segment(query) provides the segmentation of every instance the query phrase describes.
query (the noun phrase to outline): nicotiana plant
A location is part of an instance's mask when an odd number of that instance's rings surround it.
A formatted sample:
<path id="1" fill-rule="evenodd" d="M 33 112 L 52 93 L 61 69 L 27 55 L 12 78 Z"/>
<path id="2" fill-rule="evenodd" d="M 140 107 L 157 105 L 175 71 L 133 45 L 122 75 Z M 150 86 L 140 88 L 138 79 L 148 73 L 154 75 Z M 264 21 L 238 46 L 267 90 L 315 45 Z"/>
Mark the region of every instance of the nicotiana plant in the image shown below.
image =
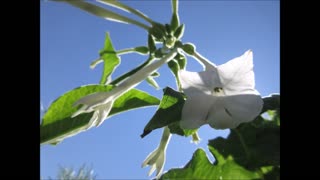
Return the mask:
<path id="1" fill-rule="evenodd" d="M 178 0 L 172 0 L 172 15 L 169 23 L 163 24 L 155 21 L 139 11 L 115 0 L 98 0 L 94 3 L 85 1 L 53 0 L 57 2 L 66 3 L 98 17 L 117 22 L 131 24 L 139 27 L 146 31 L 147 46 L 139 46 L 118 51 L 114 49 L 109 34 L 107 33 L 103 48 L 100 52 L 100 57 L 91 63 L 90 67 L 94 68 L 101 63 L 105 63 L 99 84 L 84 85 L 69 91 L 57 98 L 44 113 L 40 127 L 41 144 L 50 144 L 55 145 L 67 138 L 100 125 L 113 115 L 137 108 L 149 106 L 158 106 L 157 110 L 147 125 L 143 128 L 142 138 L 151 133 L 154 129 L 163 128 L 163 134 L 159 146 L 142 162 L 142 167 L 151 166 L 149 176 L 157 169 L 156 179 L 252 179 L 279 178 L 280 163 L 279 158 L 280 94 L 274 94 L 263 98 L 255 88 L 255 83 L 252 50 L 248 50 L 241 55 L 221 65 L 216 65 L 201 55 L 194 44 L 182 42 L 185 25 L 180 23 L 178 11 Z M 177 134 L 183 136 L 191 136 L 196 144 L 200 139 L 196 131 L 204 124 L 208 124 L 215 129 L 230 129 L 231 132 L 227 139 L 216 138 L 209 141 L 208 146 L 216 160 L 214 164 L 210 163 L 202 149 L 196 150 L 191 160 L 185 167 L 178 169 L 172 169 L 162 174 L 166 157 L 166 150 L 172 134 Z M 160 74 L 156 71 L 163 65 L 168 65 L 174 75 L 177 86 L 176 90 L 169 87 L 164 88 L 162 101 L 146 92 L 134 88 L 140 83 L 145 80 L 157 89 L 158 85 L 154 78 Z M 120 64 L 120 56 L 127 53 L 137 53 L 149 56 L 145 62 L 137 67 L 118 77 L 111 79 L 111 75 Z M 196 60 L 204 67 L 202 72 L 192 72 L 186 71 L 188 57 Z M 145 23 L 130 18 L 97 5 L 102 4 L 125 11 L 141 18 Z M 271 120 L 260 116 L 264 113 L 268 113 Z"/>

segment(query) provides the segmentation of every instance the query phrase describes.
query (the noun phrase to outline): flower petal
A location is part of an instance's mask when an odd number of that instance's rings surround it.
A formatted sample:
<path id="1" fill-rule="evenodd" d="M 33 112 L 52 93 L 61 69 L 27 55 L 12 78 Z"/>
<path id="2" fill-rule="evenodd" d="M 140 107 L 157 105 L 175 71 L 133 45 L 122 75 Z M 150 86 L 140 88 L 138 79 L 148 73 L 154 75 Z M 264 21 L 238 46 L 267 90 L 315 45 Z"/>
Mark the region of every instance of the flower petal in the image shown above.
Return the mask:
<path id="1" fill-rule="evenodd" d="M 158 159 L 156 163 L 156 167 L 157 171 L 156 175 L 156 179 L 160 179 L 158 178 L 160 177 L 164 167 L 165 159 L 165 151 L 161 151 L 161 153 L 159 155 Z"/>
<path id="2" fill-rule="evenodd" d="M 253 54 L 251 50 L 248 50 L 241 56 L 233 59 L 224 64 L 221 65 L 217 67 L 219 75 L 221 82 L 223 85 L 223 89 L 226 95 L 248 94 L 260 94 L 254 89 L 255 85 L 254 75 L 253 68 Z"/>
<path id="3" fill-rule="evenodd" d="M 200 92 L 208 94 L 211 94 L 214 88 L 218 87 L 222 87 L 217 71 L 213 70 L 209 70 L 201 72 L 192 72 L 181 70 L 180 69 L 179 74 L 180 80 L 182 87 L 183 90 L 187 96 L 195 92 Z"/>
<path id="4" fill-rule="evenodd" d="M 249 94 L 242 95 L 238 95 L 222 97 L 216 97 L 219 98 L 215 102 L 210 109 L 210 112 L 208 118 L 208 122 L 210 126 L 216 129 L 236 128 L 240 123 L 247 122 L 254 120 L 260 113 L 263 106 L 263 101 L 261 97 L 262 96 Z"/>
<path id="5" fill-rule="evenodd" d="M 187 99 L 183 107 L 182 112 L 180 124 L 181 128 L 186 129 L 196 129 L 203 125 L 203 124 L 207 123 L 206 119 L 210 108 L 212 104 L 214 101 L 215 97 L 213 96 L 201 93 L 193 93 L 192 95 L 188 95 Z"/>
<path id="6" fill-rule="evenodd" d="M 152 176 L 151 175 L 156 169 L 156 164 L 152 164 L 150 169 L 148 173 L 148 176 Z"/>
<path id="7" fill-rule="evenodd" d="M 144 167 L 148 165 L 151 165 L 155 163 L 158 157 L 159 149 L 160 148 L 156 148 L 153 152 L 150 153 L 144 161 L 142 165 L 142 167 Z"/>

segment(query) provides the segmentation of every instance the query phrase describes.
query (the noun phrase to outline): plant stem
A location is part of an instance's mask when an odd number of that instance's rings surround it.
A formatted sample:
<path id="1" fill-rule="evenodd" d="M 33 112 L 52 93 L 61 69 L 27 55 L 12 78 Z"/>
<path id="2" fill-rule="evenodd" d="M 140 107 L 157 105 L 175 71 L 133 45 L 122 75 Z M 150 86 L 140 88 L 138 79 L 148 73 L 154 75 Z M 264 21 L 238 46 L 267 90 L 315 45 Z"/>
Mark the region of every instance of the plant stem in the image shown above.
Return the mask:
<path id="1" fill-rule="evenodd" d="M 82 1 L 66 0 L 62 0 L 62 2 L 64 2 L 81 9 L 96 16 L 104 18 L 108 20 L 117 22 L 126 23 L 132 24 L 142 28 L 148 31 L 149 30 L 149 26 L 146 25 L 130 18 L 126 17 L 111 11 L 95 5 L 93 4 Z"/>
<path id="2" fill-rule="evenodd" d="M 197 52 L 196 53 L 196 50 L 192 56 L 201 64 L 202 64 L 205 69 L 205 70 L 212 69 L 216 69 L 217 66 L 213 63 L 207 59 Z"/>
<path id="3" fill-rule="evenodd" d="M 167 146 L 171 138 L 172 134 L 171 135 L 170 130 L 167 125 L 166 127 L 165 125 L 163 132 L 159 147 L 160 148 L 164 150 L 165 152 L 167 147 Z"/>
<path id="4" fill-rule="evenodd" d="M 147 65 L 154 59 L 153 57 L 149 57 L 144 63 L 128 72 L 122 75 L 114 80 L 109 84 L 113 85 L 116 85 L 128 77 L 132 75 Z"/>
<path id="5" fill-rule="evenodd" d="M 126 5 L 119 2 L 115 0 L 97 0 L 97 1 L 108 5 L 125 11 L 128 12 L 132 13 L 142 18 L 151 24 L 152 24 L 155 22 L 147 16 L 141 12 Z"/>

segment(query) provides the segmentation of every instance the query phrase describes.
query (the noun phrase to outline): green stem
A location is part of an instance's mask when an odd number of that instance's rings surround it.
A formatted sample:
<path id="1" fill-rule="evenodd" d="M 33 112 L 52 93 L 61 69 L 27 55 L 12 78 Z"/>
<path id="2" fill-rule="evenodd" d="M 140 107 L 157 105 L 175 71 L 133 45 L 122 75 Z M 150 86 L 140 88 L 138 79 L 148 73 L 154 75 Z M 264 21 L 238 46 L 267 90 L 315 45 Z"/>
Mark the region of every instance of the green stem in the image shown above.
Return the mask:
<path id="1" fill-rule="evenodd" d="M 165 126 L 163 132 L 159 147 L 159 149 L 163 149 L 165 151 L 172 135 L 170 132 L 170 128 L 169 130 L 168 126 Z"/>
<path id="2" fill-rule="evenodd" d="M 121 55 L 133 52 L 136 52 L 134 48 L 126 48 L 128 49 L 123 49 L 116 52 L 117 55 Z"/>
<path id="3" fill-rule="evenodd" d="M 213 63 L 207 59 L 197 52 L 195 51 L 193 55 L 192 55 L 199 63 L 203 65 L 206 70 L 209 69 L 215 68 L 214 69 L 217 67 L 214 63 Z"/>
<path id="4" fill-rule="evenodd" d="M 119 2 L 115 0 L 97 0 L 97 1 L 102 3 L 125 11 L 128 12 L 132 13 L 142 18 L 151 24 L 153 24 L 154 23 L 152 19 L 151 19 L 147 16 L 141 12 L 126 5 Z"/>
<path id="5" fill-rule="evenodd" d="M 178 0 L 173 0 L 171 1 L 172 3 L 172 10 L 174 14 L 177 14 L 178 12 Z"/>
<path id="6" fill-rule="evenodd" d="M 244 140 L 242 135 L 241 134 L 237 129 L 233 129 L 234 131 L 238 136 L 244 150 L 248 160 L 250 159 L 250 152 Z"/>
<path id="7" fill-rule="evenodd" d="M 192 142 L 196 144 L 198 144 L 200 141 L 201 140 L 198 134 L 198 132 L 196 132 L 192 134 Z"/>
<path id="8" fill-rule="evenodd" d="M 95 60 L 90 64 L 90 68 L 93 69 L 99 64 L 103 62 L 103 59 L 101 58 L 99 58 Z"/>
<path id="9" fill-rule="evenodd" d="M 167 63 L 175 57 L 177 53 L 177 48 L 174 48 L 171 52 L 167 54 L 162 58 L 161 59 L 150 64 L 141 69 L 134 74 L 129 77 L 124 81 L 123 81 L 114 89 L 117 89 L 118 92 L 116 93 L 118 97 L 132 88 L 136 86 L 142 81 L 159 68 L 164 64 Z"/>
<path id="10" fill-rule="evenodd" d="M 110 84 L 112 85 L 116 85 L 128 77 L 134 74 L 138 71 L 143 68 L 147 65 L 151 63 L 154 58 L 153 57 L 149 57 L 144 63 L 128 72 L 122 75 L 116 79 L 111 82 Z"/>
<path id="11" fill-rule="evenodd" d="M 132 24 L 142 28 L 148 31 L 149 30 L 149 26 L 146 25 L 130 18 L 126 17 L 111 11 L 100 7 L 83 1 L 65 0 L 57 0 L 64 2 L 81 9 L 96 16 L 104 18 L 108 20 L 117 22 L 126 23 Z"/>

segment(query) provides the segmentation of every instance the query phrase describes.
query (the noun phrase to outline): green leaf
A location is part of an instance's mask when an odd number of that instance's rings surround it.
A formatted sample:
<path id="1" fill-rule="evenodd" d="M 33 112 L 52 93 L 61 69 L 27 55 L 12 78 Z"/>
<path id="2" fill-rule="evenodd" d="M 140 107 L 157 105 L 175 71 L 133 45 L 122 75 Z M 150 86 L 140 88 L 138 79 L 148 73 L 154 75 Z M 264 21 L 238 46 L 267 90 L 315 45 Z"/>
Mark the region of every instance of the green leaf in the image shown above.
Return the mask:
<path id="1" fill-rule="evenodd" d="M 195 53 L 195 49 L 197 49 L 194 47 L 196 46 L 191 43 L 187 43 L 182 46 L 183 51 L 190 55 L 193 55 Z"/>
<path id="2" fill-rule="evenodd" d="M 111 75 L 114 71 L 116 67 L 120 64 L 120 60 L 115 51 L 111 41 L 109 33 L 106 33 L 106 37 L 104 45 L 104 47 L 101 51 L 100 49 L 100 55 L 104 62 L 104 67 L 102 77 L 101 76 L 100 84 L 104 84 L 103 85 L 107 83 L 108 79 L 111 79 Z"/>
<path id="3" fill-rule="evenodd" d="M 149 48 L 145 46 L 138 46 L 140 47 L 135 47 L 134 50 L 135 51 L 138 53 L 143 54 L 141 55 L 145 55 L 149 53 Z"/>
<path id="4" fill-rule="evenodd" d="M 155 77 L 159 77 L 160 75 L 160 73 L 158 72 L 154 72 L 149 76 Z"/>
<path id="5" fill-rule="evenodd" d="M 204 150 L 200 148 L 195 151 L 192 158 L 185 167 L 181 168 L 175 168 L 170 170 L 161 176 L 160 180 L 164 180 L 168 179 L 172 180 L 185 179 L 203 179 L 201 180 L 208 179 L 212 180 L 227 179 L 255 179 L 260 178 L 260 173 L 247 170 L 239 165 L 234 161 L 230 158 L 226 159 L 221 155 L 214 148 L 209 146 L 210 151 L 214 156 L 217 161 L 213 164 L 209 161 Z"/>
<path id="6" fill-rule="evenodd" d="M 158 42 L 163 42 L 164 40 L 164 38 L 166 35 L 167 34 L 166 29 L 164 25 L 159 23 L 153 23 L 151 28 L 149 28 L 148 32 L 156 38 L 154 39 Z"/>
<path id="7" fill-rule="evenodd" d="M 180 127 L 180 123 L 179 122 L 175 122 L 169 125 L 168 126 L 169 130 L 170 128 L 170 133 L 175 134 L 182 136 L 186 136 L 186 137 L 191 135 L 196 132 L 197 132 L 198 129 L 183 129 Z"/>
<path id="8" fill-rule="evenodd" d="M 169 24 L 165 24 L 165 26 L 167 34 L 171 35 L 169 34 L 173 33 L 172 30 L 172 29 Z"/>
<path id="9" fill-rule="evenodd" d="M 270 120 L 264 119 L 260 116 L 250 123 L 244 123 L 235 129 L 232 129 L 230 134 L 226 139 L 219 137 L 209 141 L 208 147 L 215 159 L 214 164 L 211 164 L 203 150 L 199 149 L 195 152 L 191 160 L 182 168 L 175 168 L 162 175 L 161 179 L 209 179 L 262 179 L 269 180 L 280 179 L 280 126 L 274 122 L 280 119 L 279 114 L 272 112 L 267 112 L 272 116 Z"/>
<path id="10" fill-rule="evenodd" d="M 157 82 L 156 82 L 152 76 L 148 76 L 146 79 L 146 80 L 148 83 L 150 85 L 157 89 L 159 89 L 159 86 Z"/>
<path id="11" fill-rule="evenodd" d="M 268 96 L 263 98 L 264 103 L 263 108 L 261 112 L 262 113 L 263 113 L 269 110 L 275 110 L 280 109 L 280 94 L 272 94 Z"/>
<path id="12" fill-rule="evenodd" d="M 276 118 L 272 117 L 272 121 L 264 119 L 261 116 L 252 122 L 248 123 L 244 123 L 239 126 L 235 129 L 231 129 L 231 133 L 229 135 L 226 139 L 219 137 L 215 139 L 209 141 L 209 144 L 217 150 L 225 158 L 231 156 L 237 163 L 250 170 L 257 170 L 265 166 L 280 167 L 280 127 L 274 122 Z"/>
<path id="13" fill-rule="evenodd" d="M 153 38 L 150 33 L 148 36 L 148 46 L 151 54 L 155 52 L 156 50 L 156 46 Z"/>
<path id="14" fill-rule="evenodd" d="M 159 106 L 158 109 L 155 114 L 148 123 L 145 127 L 144 130 L 143 134 L 141 136 L 142 138 L 148 134 L 153 130 L 167 126 L 175 123 L 180 121 L 181 119 L 181 113 L 185 100 L 184 95 L 181 93 L 174 90 L 169 87 L 164 88 L 164 94 Z M 174 132 L 169 131 L 173 134 Z"/>
<path id="15" fill-rule="evenodd" d="M 185 27 L 184 24 L 182 24 L 175 30 L 174 35 L 176 39 L 176 40 L 180 40 L 182 37 L 183 36 Z"/>
<path id="16" fill-rule="evenodd" d="M 106 92 L 111 90 L 113 86 L 97 85 L 88 85 L 76 88 L 66 93 L 60 97 L 55 100 L 48 109 L 42 120 L 42 124 L 40 126 L 40 140 L 41 144 L 46 143 L 54 144 L 66 138 L 77 134 L 82 131 L 84 131 L 93 113 L 87 113 L 81 114 L 71 119 L 72 114 L 77 111 L 77 108 L 72 106 L 76 101 L 85 96 L 93 93 L 100 92 Z M 159 104 L 159 99 L 148 94 L 148 93 L 136 89 L 132 89 L 127 92 L 118 98 L 114 103 L 109 116 L 129 110 L 141 107 L 150 106 Z"/>

